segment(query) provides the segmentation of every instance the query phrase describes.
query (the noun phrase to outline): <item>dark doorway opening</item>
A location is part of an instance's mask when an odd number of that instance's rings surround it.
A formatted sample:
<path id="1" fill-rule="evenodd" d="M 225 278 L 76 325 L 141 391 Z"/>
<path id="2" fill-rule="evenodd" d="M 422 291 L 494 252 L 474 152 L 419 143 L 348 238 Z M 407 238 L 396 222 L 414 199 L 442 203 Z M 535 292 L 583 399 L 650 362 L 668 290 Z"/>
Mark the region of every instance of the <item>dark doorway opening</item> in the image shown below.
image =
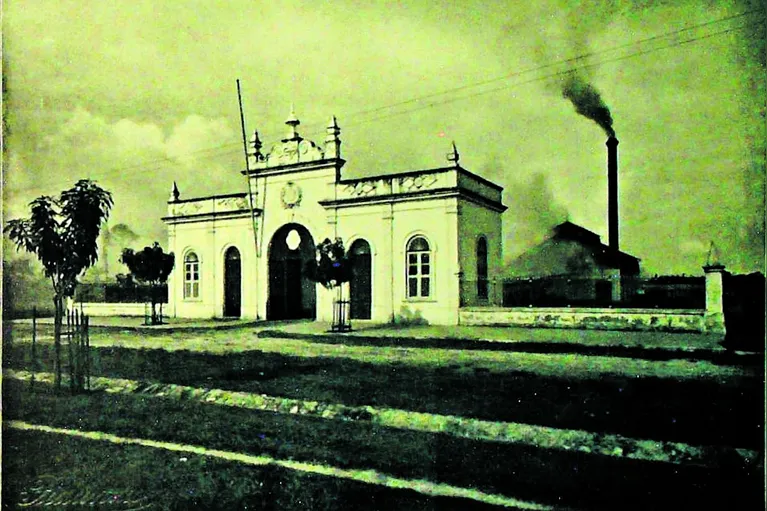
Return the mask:
<path id="1" fill-rule="evenodd" d="M 276 231 L 269 246 L 269 285 L 267 305 L 267 319 L 271 320 L 292 319 L 314 319 L 316 315 L 316 284 L 307 278 L 305 270 L 307 262 L 315 258 L 315 245 L 312 237 L 308 230 L 299 224 L 291 223 L 285 225 Z"/>
<path id="2" fill-rule="evenodd" d="M 239 250 L 234 247 L 230 247 L 225 253 L 224 290 L 224 317 L 240 317 L 241 313 L 241 260 Z"/>
<path id="3" fill-rule="evenodd" d="M 372 263 L 370 246 L 368 242 L 362 239 L 358 239 L 351 245 L 350 250 L 352 261 L 352 278 L 350 282 L 350 299 L 351 303 L 350 316 L 351 319 L 371 319 L 372 299 Z"/>
<path id="4" fill-rule="evenodd" d="M 477 296 L 479 300 L 487 300 L 489 295 L 488 276 L 488 255 L 487 242 L 485 237 L 480 237 L 478 240 L 476 249 L 477 279 Z"/>

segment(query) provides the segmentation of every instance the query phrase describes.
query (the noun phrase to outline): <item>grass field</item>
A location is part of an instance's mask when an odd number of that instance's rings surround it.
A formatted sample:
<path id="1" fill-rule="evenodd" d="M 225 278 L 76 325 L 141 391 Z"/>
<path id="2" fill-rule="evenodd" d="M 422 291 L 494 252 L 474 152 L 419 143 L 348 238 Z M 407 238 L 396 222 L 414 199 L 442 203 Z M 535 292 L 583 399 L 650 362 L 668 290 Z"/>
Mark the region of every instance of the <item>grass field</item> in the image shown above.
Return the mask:
<path id="1" fill-rule="evenodd" d="M 697 444 L 716 444 L 755 448 L 763 443 L 763 409 L 752 405 L 764 401 L 763 385 L 755 378 L 732 377 L 721 381 L 640 377 L 630 373 L 620 376 L 613 374 L 574 378 L 540 375 L 527 371 L 502 370 L 496 366 L 492 370 L 457 360 L 450 364 L 409 364 L 404 361 L 387 364 L 363 362 L 348 358 L 304 357 L 257 351 L 223 354 L 198 352 L 99 347 L 93 349 L 93 374 L 112 377 L 180 384 L 359 406 L 365 405 L 575 429 L 616 433 L 641 438 L 682 441 Z M 7 354 L 7 367 L 30 369 L 29 345 L 21 345 Z M 48 344 L 38 346 L 39 370 L 52 371 L 52 346 Z M 607 359 L 615 370 L 633 361 L 624 359 Z M 471 352 L 462 352 L 462 359 L 471 359 Z"/>
<path id="2" fill-rule="evenodd" d="M 28 503 L 48 492 L 48 501 L 61 503 L 48 509 L 125 509 L 182 510 L 199 509 L 222 510 L 302 510 L 370 509 L 482 511 L 498 508 L 468 499 L 426 496 L 412 490 L 388 488 L 347 480 L 304 473 L 275 466 L 255 467 L 232 461 L 219 460 L 200 455 L 178 453 L 131 445 L 111 445 L 85 439 L 67 438 L 41 433 L 4 429 L 3 436 L 5 454 L 3 496 L 5 502 Z M 73 503 L 83 501 L 98 502 L 100 506 L 78 506 Z"/>
<path id="3" fill-rule="evenodd" d="M 631 437 L 760 450 L 763 444 L 764 389 L 758 369 L 690 361 L 646 361 L 621 358 L 441 350 L 437 348 L 349 346 L 257 339 L 246 329 L 227 332 L 135 338 L 135 334 L 105 333 L 94 336 L 93 375 L 232 390 L 357 406 L 367 405 L 457 416 L 626 435 Z M 441 433 L 396 429 L 348 417 L 326 418 L 228 407 L 189 400 L 97 392 L 74 396 L 54 393 L 49 385 L 38 382 L 33 392 L 28 383 L 6 378 L 3 383 L 5 418 L 64 428 L 186 444 L 360 472 L 370 470 L 411 481 L 422 480 L 550 505 L 587 509 L 629 509 L 724 508 L 759 509 L 763 494 L 760 468 L 744 463 L 731 448 L 712 462 L 679 464 L 598 455 L 590 449 L 572 451 L 460 437 Z M 219 460 L 179 464 L 171 454 L 133 445 L 128 468 L 114 469 L 113 446 L 75 438 L 57 438 L 48 434 L 5 430 L 3 439 L 5 452 L 4 494 L 18 495 L 43 475 L 69 478 L 66 487 L 97 479 L 90 492 L 104 491 L 100 484 L 151 495 L 153 509 L 299 509 L 482 509 L 488 506 L 465 498 L 428 496 L 414 491 L 302 473 L 282 467 L 247 467 Z M 18 341 L 4 351 L 4 367 L 30 369 L 29 344 Z M 51 345 L 42 341 L 39 346 L 39 370 L 51 371 Z M 172 491 L 149 481 L 156 474 L 169 479 Z M 193 495 L 183 493 L 190 480 L 197 481 Z M 692 377 L 695 366 L 704 369 L 698 378 Z M 14 458 L 14 452 L 25 452 L 26 460 Z M 109 336 L 121 346 L 108 346 Z"/>

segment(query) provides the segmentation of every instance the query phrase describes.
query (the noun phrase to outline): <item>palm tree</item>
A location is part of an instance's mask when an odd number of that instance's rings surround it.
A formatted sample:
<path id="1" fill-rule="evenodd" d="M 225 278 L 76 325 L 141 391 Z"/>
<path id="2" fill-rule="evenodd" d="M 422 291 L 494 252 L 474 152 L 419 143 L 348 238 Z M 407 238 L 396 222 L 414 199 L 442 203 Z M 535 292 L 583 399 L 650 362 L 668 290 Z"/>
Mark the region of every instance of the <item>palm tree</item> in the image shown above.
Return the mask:
<path id="1" fill-rule="evenodd" d="M 108 217 L 113 201 L 111 193 L 103 189 L 90 180 L 79 180 L 71 189 L 63 191 L 59 197 L 42 196 L 30 202 L 30 218 L 11 220 L 8 224 L 9 237 L 19 249 L 35 254 L 43 266 L 46 277 L 50 278 L 54 293 L 55 387 L 60 390 L 61 380 L 61 332 L 65 298 L 73 296 L 79 275 L 98 260 L 98 238 L 101 225 Z"/>

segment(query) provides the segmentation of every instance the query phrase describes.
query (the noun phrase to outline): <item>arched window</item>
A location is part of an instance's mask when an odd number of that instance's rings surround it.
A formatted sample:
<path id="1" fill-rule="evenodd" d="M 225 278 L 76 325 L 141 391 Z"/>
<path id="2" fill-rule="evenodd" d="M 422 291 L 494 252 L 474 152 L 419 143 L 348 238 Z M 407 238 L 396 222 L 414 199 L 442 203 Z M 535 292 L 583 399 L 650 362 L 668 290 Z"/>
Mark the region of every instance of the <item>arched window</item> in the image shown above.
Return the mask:
<path id="1" fill-rule="evenodd" d="M 477 242 L 476 252 L 477 276 L 477 298 L 486 300 L 488 297 L 488 263 L 487 242 L 485 237 L 480 237 Z"/>
<path id="2" fill-rule="evenodd" d="M 432 261 L 429 243 L 423 236 L 417 236 L 408 241 L 406 258 L 407 268 L 407 298 L 425 298 L 431 296 L 431 273 Z"/>
<path id="3" fill-rule="evenodd" d="M 195 298 L 199 298 L 199 286 L 200 282 L 199 269 L 199 260 L 197 256 L 194 252 L 189 252 L 184 259 L 184 299 Z"/>

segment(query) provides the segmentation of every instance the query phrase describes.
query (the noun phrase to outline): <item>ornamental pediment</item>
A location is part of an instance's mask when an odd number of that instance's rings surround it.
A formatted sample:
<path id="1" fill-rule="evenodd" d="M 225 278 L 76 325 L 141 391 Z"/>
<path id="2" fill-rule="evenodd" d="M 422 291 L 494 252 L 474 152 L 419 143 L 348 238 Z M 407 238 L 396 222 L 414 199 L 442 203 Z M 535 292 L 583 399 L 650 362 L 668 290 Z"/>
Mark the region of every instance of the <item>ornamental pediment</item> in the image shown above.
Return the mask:
<path id="1" fill-rule="evenodd" d="M 324 151 L 316 144 L 310 140 L 303 139 L 299 140 L 290 140 L 281 142 L 274 144 L 269 152 L 263 156 L 263 160 L 257 160 L 254 156 L 250 156 L 250 164 L 252 168 L 265 167 L 272 167 L 300 163 L 319 161 L 324 159 Z"/>

